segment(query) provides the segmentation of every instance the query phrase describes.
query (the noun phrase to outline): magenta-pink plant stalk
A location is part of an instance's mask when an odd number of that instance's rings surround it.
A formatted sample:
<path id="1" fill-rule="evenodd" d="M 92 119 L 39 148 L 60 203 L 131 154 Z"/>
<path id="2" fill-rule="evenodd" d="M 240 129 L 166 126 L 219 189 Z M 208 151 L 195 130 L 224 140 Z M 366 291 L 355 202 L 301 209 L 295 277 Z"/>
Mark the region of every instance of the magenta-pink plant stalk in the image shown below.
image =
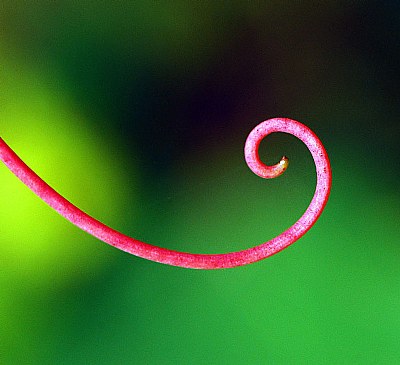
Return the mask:
<path id="1" fill-rule="evenodd" d="M 331 169 L 327 154 L 322 144 L 318 138 L 309 128 L 294 120 L 283 118 L 275 118 L 264 121 L 254 128 L 248 136 L 245 146 L 245 159 L 250 169 L 259 176 L 265 178 L 273 178 L 282 174 L 288 166 L 288 159 L 284 156 L 279 163 L 273 166 L 268 166 L 261 162 L 258 151 L 261 140 L 270 133 L 277 132 L 282 132 L 294 135 L 305 143 L 312 155 L 316 168 L 317 180 L 315 192 L 312 200 L 306 211 L 296 223 L 277 237 L 255 247 L 240 251 L 221 254 L 197 254 L 174 251 L 145 243 L 125 235 L 105 225 L 82 211 L 71 203 L 58 193 L 45 182 L 21 160 L 13 150 L 0 137 L 0 158 L 11 171 L 38 196 L 61 215 L 80 228 L 101 240 L 119 249 L 140 257 L 157 262 L 186 268 L 201 269 L 211 269 L 230 268 L 245 265 L 261 260 L 279 252 L 293 243 L 305 234 L 313 225 L 321 214 L 327 202 L 331 186 Z"/>

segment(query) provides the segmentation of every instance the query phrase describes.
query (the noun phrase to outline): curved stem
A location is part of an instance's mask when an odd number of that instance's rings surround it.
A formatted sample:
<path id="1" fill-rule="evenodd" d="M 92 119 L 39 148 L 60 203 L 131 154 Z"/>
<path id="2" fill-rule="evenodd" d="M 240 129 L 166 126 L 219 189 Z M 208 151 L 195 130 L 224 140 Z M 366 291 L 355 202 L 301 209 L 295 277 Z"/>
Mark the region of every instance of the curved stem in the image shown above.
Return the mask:
<path id="1" fill-rule="evenodd" d="M 270 256 L 284 249 L 304 235 L 316 221 L 322 212 L 327 202 L 331 185 L 331 171 L 328 156 L 322 144 L 316 135 L 304 125 L 294 120 L 283 118 L 275 118 L 263 122 L 253 129 L 247 139 L 245 146 L 245 159 L 251 170 L 256 174 L 265 178 L 270 178 L 278 176 L 284 172 L 288 165 L 288 160 L 285 156 L 276 166 L 266 166 L 260 161 L 258 153 L 259 144 L 264 137 L 273 132 L 282 132 L 292 134 L 304 142 L 310 151 L 315 162 L 317 177 L 316 190 L 310 205 L 302 216 L 295 224 L 275 238 L 257 246 L 241 251 L 222 254 L 195 254 L 175 251 L 148 244 L 127 236 L 107 226 L 88 215 L 65 199 L 45 182 L 21 160 L 9 146 L 0 137 L 0 158 L 11 171 L 38 196 L 61 215 L 80 228 L 101 240 L 124 251 L 146 259 L 161 263 L 188 268 L 201 269 L 210 269 L 229 268 L 249 264 Z"/>

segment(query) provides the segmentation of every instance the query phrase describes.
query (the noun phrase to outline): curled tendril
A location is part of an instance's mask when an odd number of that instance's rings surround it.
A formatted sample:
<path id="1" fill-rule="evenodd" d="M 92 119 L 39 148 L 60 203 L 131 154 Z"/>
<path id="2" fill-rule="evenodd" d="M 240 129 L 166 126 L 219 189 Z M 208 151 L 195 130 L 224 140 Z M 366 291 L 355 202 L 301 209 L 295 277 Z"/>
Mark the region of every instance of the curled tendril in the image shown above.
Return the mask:
<path id="1" fill-rule="evenodd" d="M 249 264 L 268 257 L 284 249 L 297 240 L 309 230 L 319 217 L 327 202 L 331 185 L 331 171 L 328 156 L 322 144 L 318 138 L 309 128 L 294 120 L 283 118 L 275 118 L 263 122 L 254 128 L 248 137 L 245 146 L 245 159 L 250 169 L 256 174 L 264 178 L 273 178 L 282 174 L 288 166 L 288 159 L 284 156 L 279 163 L 273 166 L 267 166 L 260 161 L 258 150 L 261 140 L 270 133 L 277 132 L 282 132 L 294 135 L 306 144 L 315 162 L 317 177 L 316 189 L 312 200 L 306 211 L 296 223 L 277 237 L 255 247 L 241 251 L 222 254 L 195 254 L 175 251 L 148 244 L 127 236 L 107 226 L 88 215 L 72 204 L 53 189 L 25 164 L 5 142 L 0 137 L 0 158 L 11 171 L 38 196 L 61 215 L 78 227 L 110 245 L 137 256 L 160 263 L 195 269 L 210 269 L 229 268 Z"/>

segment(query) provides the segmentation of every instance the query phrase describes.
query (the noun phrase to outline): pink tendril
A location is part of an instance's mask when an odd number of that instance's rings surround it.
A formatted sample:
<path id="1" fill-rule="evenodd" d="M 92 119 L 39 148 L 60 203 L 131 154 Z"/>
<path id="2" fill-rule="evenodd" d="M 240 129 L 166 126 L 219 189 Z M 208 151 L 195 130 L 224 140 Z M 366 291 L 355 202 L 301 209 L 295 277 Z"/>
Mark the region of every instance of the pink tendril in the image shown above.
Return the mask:
<path id="1" fill-rule="evenodd" d="M 195 254 L 175 251 L 148 244 L 127 236 L 107 226 L 88 215 L 72 204 L 53 189 L 25 164 L 5 142 L 0 137 L 0 158 L 13 173 L 38 196 L 61 215 L 78 227 L 105 242 L 119 249 L 140 257 L 160 263 L 188 268 L 201 269 L 209 269 L 230 268 L 255 262 L 273 255 L 287 247 L 304 235 L 313 225 L 319 217 L 327 202 L 331 186 L 331 171 L 328 156 L 322 144 L 318 138 L 309 128 L 294 120 L 282 118 L 275 118 L 263 122 L 254 128 L 248 137 L 245 146 L 245 158 L 248 165 L 255 174 L 265 178 L 277 177 L 285 171 L 288 165 L 288 159 L 284 156 L 279 163 L 273 166 L 267 166 L 261 162 L 258 153 L 259 144 L 264 137 L 273 132 L 282 132 L 292 134 L 305 143 L 311 153 L 315 163 L 317 176 L 316 190 L 310 205 L 302 216 L 295 224 L 275 238 L 257 246 L 241 251 L 222 254 Z"/>

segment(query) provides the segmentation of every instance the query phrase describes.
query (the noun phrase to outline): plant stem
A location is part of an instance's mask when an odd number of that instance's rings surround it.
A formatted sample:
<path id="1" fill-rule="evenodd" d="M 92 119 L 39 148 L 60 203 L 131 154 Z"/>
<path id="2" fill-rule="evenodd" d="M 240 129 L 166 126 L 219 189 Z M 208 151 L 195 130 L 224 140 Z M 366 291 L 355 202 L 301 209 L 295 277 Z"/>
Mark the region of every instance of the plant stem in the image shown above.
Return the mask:
<path id="1" fill-rule="evenodd" d="M 327 202 L 331 186 L 331 171 L 328 156 L 322 144 L 318 138 L 309 128 L 294 120 L 283 118 L 274 118 L 263 122 L 254 128 L 248 137 L 245 146 L 245 158 L 248 165 L 255 174 L 265 178 L 277 177 L 285 171 L 288 165 L 288 159 L 284 156 L 279 163 L 273 166 L 267 166 L 261 162 L 258 153 L 259 144 L 264 137 L 273 132 L 282 132 L 292 134 L 305 143 L 311 153 L 315 163 L 317 178 L 316 189 L 312 200 L 306 211 L 296 223 L 277 237 L 255 247 L 240 251 L 222 254 L 195 254 L 170 250 L 145 243 L 125 235 L 105 225 L 87 214 L 75 206 L 58 193 L 45 182 L 19 158 L 15 152 L 0 137 L 0 158 L 11 171 L 38 196 L 61 215 L 78 227 L 105 242 L 119 249 L 140 257 L 157 262 L 170 265 L 196 269 L 211 269 L 230 268 L 245 265 L 261 260 L 279 252 L 293 243 L 305 234 L 313 225 L 321 214 Z"/>

